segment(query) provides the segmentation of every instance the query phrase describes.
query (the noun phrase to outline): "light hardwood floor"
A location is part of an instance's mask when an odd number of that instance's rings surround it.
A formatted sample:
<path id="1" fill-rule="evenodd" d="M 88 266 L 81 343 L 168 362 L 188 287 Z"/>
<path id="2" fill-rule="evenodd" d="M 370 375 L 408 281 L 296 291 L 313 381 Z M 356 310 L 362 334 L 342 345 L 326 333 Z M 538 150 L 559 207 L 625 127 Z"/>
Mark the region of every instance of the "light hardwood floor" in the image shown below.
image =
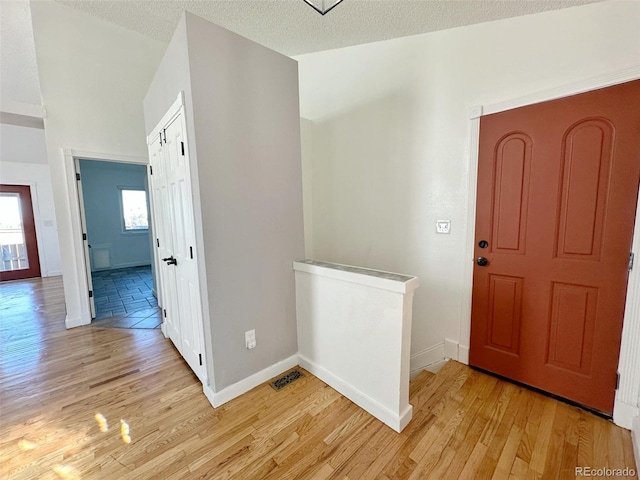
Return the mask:
<path id="1" fill-rule="evenodd" d="M 0 478 L 15 479 L 352 479 L 494 479 L 576 478 L 575 467 L 635 469 L 629 432 L 582 410 L 478 372 L 456 362 L 448 362 L 436 376 L 425 371 L 412 381 L 410 398 L 415 411 L 412 422 L 399 435 L 309 374 L 277 393 L 265 384 L 215 410 L 202 394 L 202 388 L 174 348 L 157 330 L 83 328 L 64 330 L 65 311 L 60 277 L 0 284 L 0 375 Z M 120 419 L 128 423 L 131 443 L 123 442 Z M 105 416 L 109 431 L 101 432 L 95 414 Z"/>

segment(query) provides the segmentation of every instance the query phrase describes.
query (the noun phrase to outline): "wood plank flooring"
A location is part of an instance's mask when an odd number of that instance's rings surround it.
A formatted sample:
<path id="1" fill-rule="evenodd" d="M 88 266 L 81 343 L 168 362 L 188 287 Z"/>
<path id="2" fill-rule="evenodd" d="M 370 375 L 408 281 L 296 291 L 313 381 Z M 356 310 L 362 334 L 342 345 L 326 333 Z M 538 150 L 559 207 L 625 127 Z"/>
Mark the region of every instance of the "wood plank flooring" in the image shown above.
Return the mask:
<path id="1" fill-rule="evenodd" d="M 60 277 L 0 284 L 0 478 L 7 479 L 351 479 L 576 479 L 575 467 L 636 469 L 629 432 L 582 410 L 478 372 L 456 362 L 448 362 L 436 376 L 424 371 L 412 381 L 410 401 L 414 407 L 414 419 L 399 435 L 310 374 L 277 392 L 265 384 L 215 410 L 202 394 L 202 387 L 173 347 L 157 330 L 80 328 L 64 330 L 65 309 Z M 105 418 L 109 431 L 101 431 L 98 413 Z M 618 478 L 637 478 L 636 474 Z"/>

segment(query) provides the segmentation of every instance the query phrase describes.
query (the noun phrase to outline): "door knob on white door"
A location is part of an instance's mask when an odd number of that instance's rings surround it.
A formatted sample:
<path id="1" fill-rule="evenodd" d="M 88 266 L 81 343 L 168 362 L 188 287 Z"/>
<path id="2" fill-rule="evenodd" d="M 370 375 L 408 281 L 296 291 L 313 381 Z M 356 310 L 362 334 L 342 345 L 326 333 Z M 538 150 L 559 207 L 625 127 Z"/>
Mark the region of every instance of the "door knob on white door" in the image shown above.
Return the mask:
<path id="1" fill-rule="evenodd" d="M 172 255 L 171 257 L 163 258 L 162 260 L 166 262 L 169 265 L 177 265 L 177 261 Z"/>

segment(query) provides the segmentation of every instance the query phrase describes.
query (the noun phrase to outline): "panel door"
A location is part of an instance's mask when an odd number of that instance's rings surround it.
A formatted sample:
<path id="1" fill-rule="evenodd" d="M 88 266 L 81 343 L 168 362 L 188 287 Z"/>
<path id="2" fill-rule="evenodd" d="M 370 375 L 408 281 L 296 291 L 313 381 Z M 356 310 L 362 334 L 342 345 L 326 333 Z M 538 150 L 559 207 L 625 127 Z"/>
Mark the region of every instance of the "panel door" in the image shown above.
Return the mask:
<path id="1" fill-rule="evenodd" d="M 480 123 L 478 183 L 470 361 L 473 365 L 563 397 L 608 414 L 612 414 L 631 245 L 640 170 L 640 80 L 625 84 L 483 117 Z"/>
<path id="2" fill-rule="evenodd" d="M 168 185 L 167 164 L 159 134 L 157 138 L 149 146 L 150 163 L 153 173 L 150 177 L 150 182 L 152 193 L 152 201 L 156 232 L 156 246 L 158 258 L 160 299 L 163 310 L 165 331 L 176 347 L 181 351 L 181 334 L 177 296 L 177 284 L 175 268 L 162 259 L 170 259 L 173 254 L 173 239 L 169 217 L 171 199 Z"/>
<path id="3" fill-rule="evenodd" d="M 177 298 L 181 328 L 181 353 L 198 377 L 203 380 L 204 368 L 201 362 L 201 354 L 203 350 L 203 330 L 195 247 L 195 230 L 192 204 L 188 150 L 185 135 L 184 113 L 180 112 L 164 129 L 165 142 L 164 147 L 167 164 L 167 177 L 170 196 L 170 215 L 172 231 L 173 255 L 177 262 L 174 266 L 177 284 Z"/>

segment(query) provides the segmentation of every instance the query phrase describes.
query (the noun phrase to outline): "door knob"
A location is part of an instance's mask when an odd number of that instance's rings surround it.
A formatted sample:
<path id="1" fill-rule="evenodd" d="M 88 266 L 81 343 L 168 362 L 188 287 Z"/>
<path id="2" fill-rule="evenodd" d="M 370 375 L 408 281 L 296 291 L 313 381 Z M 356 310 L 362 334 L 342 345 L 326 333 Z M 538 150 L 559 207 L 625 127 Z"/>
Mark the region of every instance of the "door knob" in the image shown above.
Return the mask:
<path id="1" fill-rule="evenodd" d="M 485 257 L 478 257 L 476 261 L 477 265 L 482 267 L 487 266 L 489 262 L 488 261 Z"/>
<path id="2" fill-rule="evenodd" d="M 162 260 L 166 262 L 169 265 L 177 265 L 177 261 L 172 255 L 171 257 L 163 258 Z"/>

